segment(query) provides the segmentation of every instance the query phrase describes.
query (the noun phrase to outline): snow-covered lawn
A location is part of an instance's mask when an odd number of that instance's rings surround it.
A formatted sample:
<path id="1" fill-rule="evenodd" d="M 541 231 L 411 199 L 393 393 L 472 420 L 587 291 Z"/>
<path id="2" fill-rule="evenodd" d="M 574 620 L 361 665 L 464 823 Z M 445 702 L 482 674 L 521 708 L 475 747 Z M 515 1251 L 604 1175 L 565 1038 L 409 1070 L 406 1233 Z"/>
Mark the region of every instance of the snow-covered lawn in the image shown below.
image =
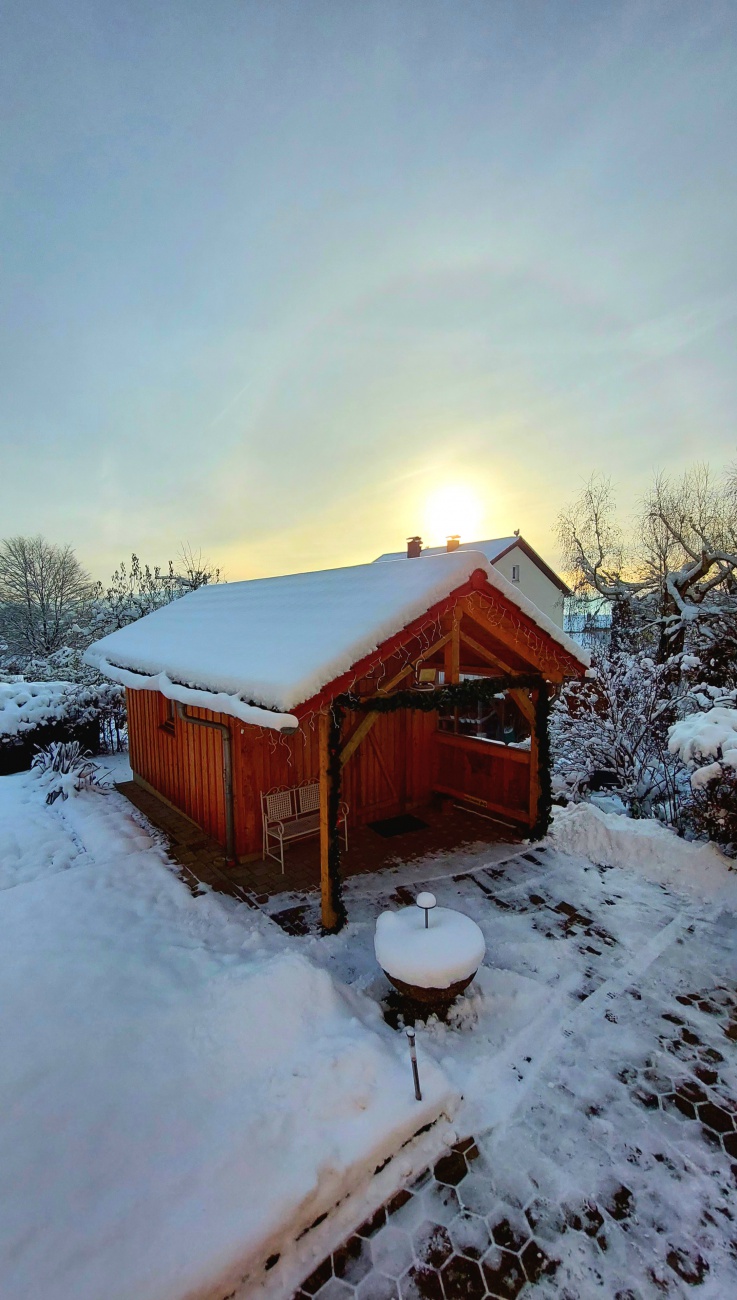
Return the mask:
<path id="1" fill-rule="evenodd" d="M 415 1102 L 406 1052 L 368 999 L 338 984 L 264 916 L 217 894 L 192 897 L 121 795 L 89 792 L 47 808 L 32 776 L 0 778 L 0 1292 L 5 1300 L 218 1300 L 238 1285 L 244 1295 L 288 1295 L 304 1274 L 361 1216 L 437 1155 L 455 1135 L 446 1119 L 412 1143 L 415 1131 L 456 1105 L 455 1093 L 439 1068 L 426 1073 L 424 1102 Z M 378 1179 L 372 1172 L 400 1150 Z"/>
<path id="2" fill-rule="evenodd" d="M 192 898 L 121 796 L 89 793 L 47 809 L 29 775 L 0 779 L 0 1187 L 0 1293 L 11 1300 L 217 1300 L 227 1295 L 289 1297 L 295 1286 L 402 1182 L 408 1183 L 457 1136 L 475 1135 L 480 1153 L 470 1173 L 448 1187 L 425 1183 L 373 1237 L 355 1238 L 338 1277 L 309 1285 L 321 1300 L 475 1296 L 653 1298 L 691 1293 L 718 1300 L 737 1294 L 737 1253 L 734 1204 L 737 1161 L 737 876 L 713 850 L 686 846 L 661 829 L 581 807 L 559 817 L 546 845 L 529 850 L 480 845 L 347 883 L 349 925 L 338 937 L 289 937 L 264 915 L 221 895 Z M 407 902 L 407 884 L 473 916 L 487 943 L 484 965 L 447 1025 L 431 1022 L 416 1034 L 425 1102 L 414 1103 L 405 1038 L 388 1028 L 378 1008 L 390 991 L 373 955 L 376 914 Z M 417 1129 L 444 1110 L 454 1116 L 405 1146 Z M 273 912 L 312 902 L 285 895 L 269 904 Z M 541 1274 L 532 1288 L 521 1269 L 531 1262 Z"/>

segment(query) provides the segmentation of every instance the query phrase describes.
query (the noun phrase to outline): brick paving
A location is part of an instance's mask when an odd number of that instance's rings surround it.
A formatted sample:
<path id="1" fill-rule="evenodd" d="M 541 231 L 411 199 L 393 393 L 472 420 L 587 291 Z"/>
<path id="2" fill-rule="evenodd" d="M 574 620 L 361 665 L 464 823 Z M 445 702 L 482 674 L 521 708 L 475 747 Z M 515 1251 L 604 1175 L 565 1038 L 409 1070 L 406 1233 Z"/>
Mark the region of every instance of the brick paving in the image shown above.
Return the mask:
<path id="1" fill-rule="evenodd" d="M 222 846 L 181 813 L 133 781 L 119 783 L 116 788 L 165 836 L 170 855 L 180 868 L 183 878 L 195 893 L 202 882 L 212 889 L 236 897 L 250 905 L 263 906 L 274 896 L 286 893 L 313 897 L 305 910 L 315 911 L 314 898 L 320 883 L 319 850 L 317 837 L 291 845 L 285 850 L 286 872 L 282 874 L 278 863 L 271 859 L 240 862 L 237 866 L 227 866 Z M 425 858 L 429 852 L 447 851 L 468 843 L 496 844 L 510 841 L 514 831 L 501 824 L 448 804 L 442 809 L 424 808 L 418 815 L 428 823 L 427 829 L 419 829 L 387 839 L 364 827 L 350 830 L 348 850 L 343 853 L 343 873 L 345 878 L 385 870 L 398 862 L 407 863 Z M 290 919 L 293 908 L 283 926 L 289 933 L 304 933 L 299 921 Z M 281 924 L 280 914 L 271 910 L 270 915 Z"/>
<path id="2" fill-rule="evenodd" d="M 304 1280 L 293 1300 L 518 1300 L 540 1292 L 574 1299 L 574 1292 L 552 1290 L 560 1262 L 558 1251 L 564 1237 L 578 1238 L 602 1257 L 614 1247 L 614 1237 L 630 1235 L 639 1213 L 634 1193 L 625 1183 L 610 1186 L 606 1196 L 557 1204 L 535 1195 L 526 1204 L 501 1192 L 494 1176 L 494 1143 L 490 1138 L 466 1139 L 379 1210 Z M 646 1061 L 641 1068 L 624 1068 L 619 1075 L 637 1106 L 683 1118 L 700 1127 L 701 1138 L 728 1161 L 737 1161 L 737 1103 L 726 1077 L 719 1073 L 725 1057 L 678 1017 L 665 1012 L 660 1019 L 676 1028 L 660 1036 L 660 1046 L 675 1058 L 668 1072 Z M 665 1271 L 643 1270 L 656 1295 L 677 1296 L 702 1284 L 709 1276 L 709 1260 L 694 1242 L 683 1239 L 667 1246 Z M 678 998 L 685 1005 L 712 1017 L 730 1043 L 737 1039 L 737 995 L 723 986 Z M 604 1294 L 616 1300 L 637 1300 L 649 1290 L 600 1291 L 594 1268 L 591 1294 Z M 683 1177 L 668 1155 L 666 1150 L 655 1155 L 679 1177 Z M 731 1163 L 731 1181 L 737 1184 L 737 1163 Z M 728 1223 L 733 1218 L 724 1206 L 722 1213 Z M 737 1254 L 737 1232 L 731 1248 Z M 574 1300 L 587 1300 L 581 1292 Z"/>
<path id="3" fill-rule="evenodd" d="M 293 1300 L 401 1300 L 431 1300 L 446 1300 L 457 1297 L 497 1297 L 502 1300 L 518 1296 L 527 1283 L 533 1284 L 555 1271 L 556 1261 L 551 1256 L 545 1231 L 536 1236 L 538 1222 L 532 1209 L 528 1217 L 520 1216 L 517 1207 L 499 1202 L 486 1158 L 472 1137 L 455 1147 L 369 1219 L 304 1281 Z"/>

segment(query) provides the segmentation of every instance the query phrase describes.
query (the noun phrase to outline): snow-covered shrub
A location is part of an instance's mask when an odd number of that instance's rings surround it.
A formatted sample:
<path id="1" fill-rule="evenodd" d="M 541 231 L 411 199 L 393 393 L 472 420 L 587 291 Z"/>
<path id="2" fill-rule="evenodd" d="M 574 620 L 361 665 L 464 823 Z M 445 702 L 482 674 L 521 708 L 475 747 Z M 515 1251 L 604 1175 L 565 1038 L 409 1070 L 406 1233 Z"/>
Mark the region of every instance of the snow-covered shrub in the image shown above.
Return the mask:
<path id="1" fill-rule="evenodd" d="M 715 707 L 705 712 L 691 715 L 681 720 L 670 728 L 668 746 L 671 753 L 678 755 L 683 763 L 692 771 L 691 782 L 693 788 L 699 788 L 722 773 L 722 768 L 737 769 L 737 708 Z"/>
<path id="2" fill-rule="evenodd" d="M 646 656 L 623 653 L 599 658 L 594 675 L 565 686 L 551 711 L 551 740 L 554 794 L 575 801 L 598 789 L 611 788 L 619 794 L 630 816 L 650 816 L 657 813 L 667 821 L 677 821 L 679 794 L 676 762 L 667 749 L 667 724 L 674 720 L 675 702 L 672 692 L 673 665 L 658 663 Z"/>
<path id="3" fill-rule="evenodd" d="M 697 836 L 709 839 L 720 846 L 724 852 L 737 858 L 737 770 L 720 768 L 719 773 L 707 783 L 693 791 L 692 796 L 684 805 L 683 814 L 686 826 Z"/>
<path id="4" fill-rule="evenodd" d="M 692 714 L 672 726 L 669 735 L 669 751 L 678 757 L 690 773 L 691 797 L 684 806 L 684 815 L 687 825 L 699 835 L 704 835 L 720 845 L 733 855 L 737 857 L 737 708 L 714 707 L 704 712 Z"/>
<path id="5" fill-rule="evenodd" d="M 59 798 L 65 800 L 71 795 L 92 787 L 103 788 L 98 776 L 100 770 L 88 751 L 84 751 L 77 741 L 67 743 L 61 742 L 53 742 L 48 746 L 37 751 L 32 762 L 32 768 L 46 794 L 46 804 L 52 804 Z"/>

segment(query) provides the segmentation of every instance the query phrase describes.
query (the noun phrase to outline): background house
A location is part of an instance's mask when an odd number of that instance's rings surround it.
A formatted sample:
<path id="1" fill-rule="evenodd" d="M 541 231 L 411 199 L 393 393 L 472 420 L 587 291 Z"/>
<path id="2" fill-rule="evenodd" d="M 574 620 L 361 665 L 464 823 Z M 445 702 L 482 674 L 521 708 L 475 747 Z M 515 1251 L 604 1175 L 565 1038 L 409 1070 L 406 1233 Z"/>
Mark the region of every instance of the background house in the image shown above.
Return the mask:
<path id="1" fill-rule="evenodd" d="M 461 542 L 458 536 L 449 537 L 444 547 L 422 548 L 421 538 L 409 538 L 406 551 L 381 554 L 374 563 L 415 557 L 419 555 L 430 556 L 456 550 L 480 551 L 498 571 L 511 582 L 549 618 L 560 627 L 564 627 L 564 602 L 572 593 L 567 585 L 518 532 L 508 537 L 469 542 Z"/>

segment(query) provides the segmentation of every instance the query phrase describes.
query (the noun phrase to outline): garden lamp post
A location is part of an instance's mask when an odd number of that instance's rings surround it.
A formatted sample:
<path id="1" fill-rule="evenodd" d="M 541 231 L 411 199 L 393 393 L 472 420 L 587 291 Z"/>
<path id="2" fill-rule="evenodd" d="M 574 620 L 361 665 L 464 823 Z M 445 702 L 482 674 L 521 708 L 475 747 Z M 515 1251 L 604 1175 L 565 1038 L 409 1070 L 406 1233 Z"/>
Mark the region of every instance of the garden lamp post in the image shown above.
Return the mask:
<path id="1" fill-rule="evenodd" d="M 421 892 L 416 899 L 417 906 L 425 910 L 425 929 L 429 928 L 429 913 L 436 905 L 436 898 L 431 892 Z"/>

